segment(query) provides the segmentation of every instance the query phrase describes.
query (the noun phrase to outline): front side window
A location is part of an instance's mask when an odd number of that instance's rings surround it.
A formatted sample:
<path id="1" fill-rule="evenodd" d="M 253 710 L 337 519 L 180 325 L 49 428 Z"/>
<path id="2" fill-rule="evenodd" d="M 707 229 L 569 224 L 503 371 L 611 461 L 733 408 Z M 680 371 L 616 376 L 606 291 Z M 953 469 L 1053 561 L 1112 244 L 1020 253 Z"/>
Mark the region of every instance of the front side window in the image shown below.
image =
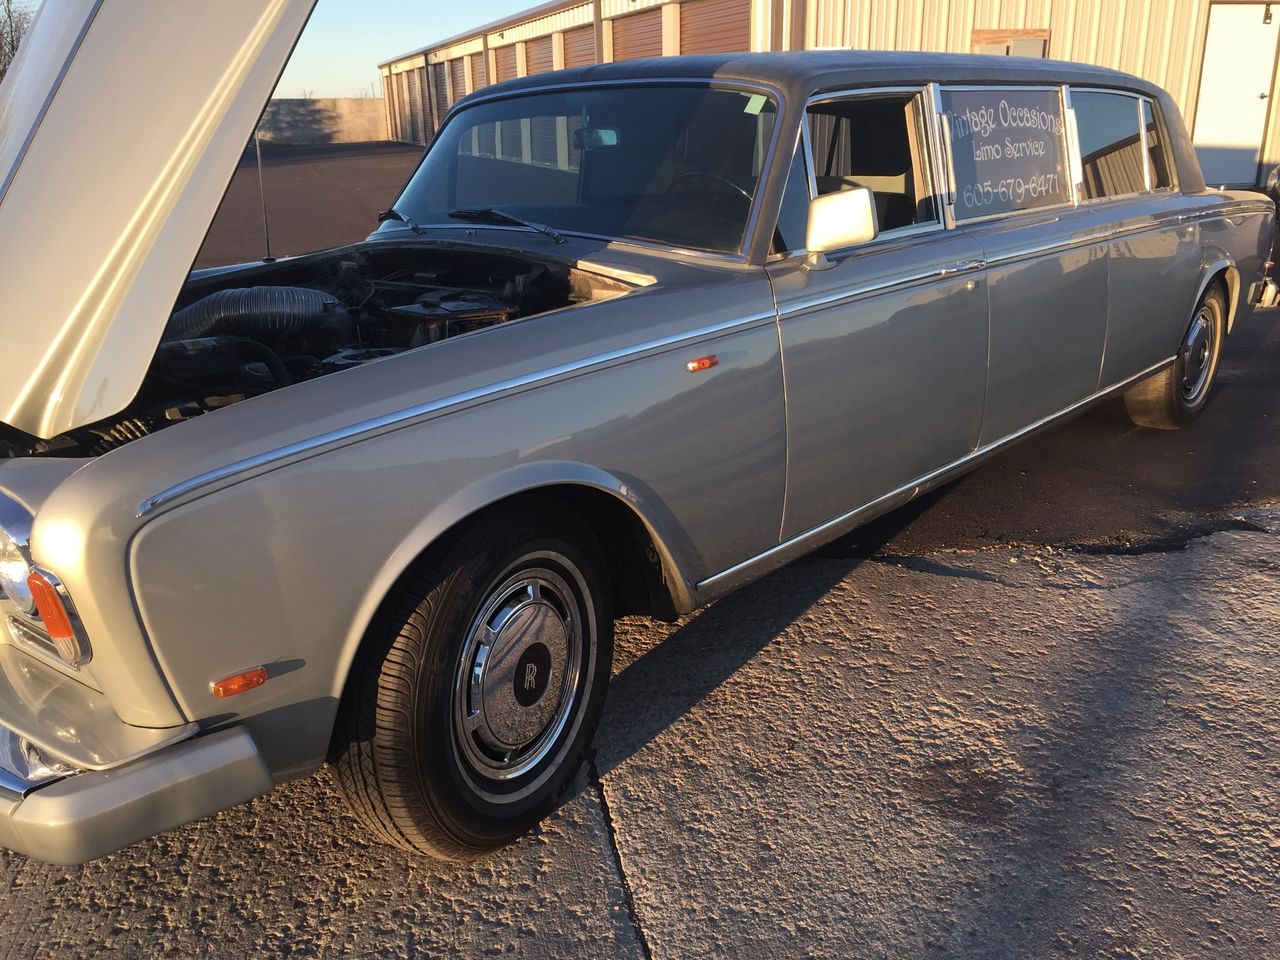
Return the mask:
<path id="1" fill-rule="evenodd" d="M 938 222 L 929 180 L 924 131 L 918 96 L 913 94 L 868 95 L 818 103 L 809 108 L 807 119 L 817 195 L 865 186 L 874 192 L 880 232 Z"/>
<path id="2" fill-rule="evenodd" d="M 1085 200 L 1137 194 L 1146 190 L 1146 167 L 1140 123 L 1139 101 L 1134 97 L 1117 93 L 1073 90 L 1071 95 L 1078 133 Z"/>
<path id="3" fill-rule="evenodd" d="M 740 250 L 778 114 L 774 101 L 761 93 L 694 86 L 647 86 L 589 88 L 524 95 L 478 104 L 457 114 L 444 128 L 396 205 L 396 211 L 422 226 L 460 223 L 458 211 L 492 210 L 545 224 L 564 232 L 649 241 L 720 252 Z"/>
<path id="4" fill-rule="evenodd" d="M 1068 204 L 1073 201 L 1060 91 L 1055 88 L 1008 88 L 977 89 L 955 88 L 942 90 L 943 117 L 954 178 L 954 218 L 960 221 Z"/>

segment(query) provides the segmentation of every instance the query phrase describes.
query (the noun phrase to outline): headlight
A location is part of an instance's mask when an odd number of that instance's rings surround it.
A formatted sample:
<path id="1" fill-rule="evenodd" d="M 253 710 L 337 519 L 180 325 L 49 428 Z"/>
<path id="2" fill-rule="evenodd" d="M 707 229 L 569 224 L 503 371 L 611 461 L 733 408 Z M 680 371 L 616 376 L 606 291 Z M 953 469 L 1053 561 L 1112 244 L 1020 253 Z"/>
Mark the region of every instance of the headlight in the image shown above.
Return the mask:
<path id="1" fill-rule="evenodd" d="M 21 613 L 29 615 L 35 613 L 35 603 L 26 579 L 32 571 L 22 548 L 7 531 L 0 527 L 0 589 L 6 598 L 17 605 Z"/>

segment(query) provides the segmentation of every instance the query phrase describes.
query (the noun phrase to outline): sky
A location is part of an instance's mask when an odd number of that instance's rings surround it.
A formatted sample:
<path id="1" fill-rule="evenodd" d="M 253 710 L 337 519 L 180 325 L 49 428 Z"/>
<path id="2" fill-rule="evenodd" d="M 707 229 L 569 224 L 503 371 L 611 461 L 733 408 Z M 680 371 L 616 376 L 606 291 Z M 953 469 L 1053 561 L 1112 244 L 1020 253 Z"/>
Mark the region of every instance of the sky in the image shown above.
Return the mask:
<path id="1" fill-rule="evenodd" d="M 276 97 L 351 97 L 381 95 L 377 63 L 540 4 L 538 0 L 339 0 L 319 0 L 277 88 Z"/>

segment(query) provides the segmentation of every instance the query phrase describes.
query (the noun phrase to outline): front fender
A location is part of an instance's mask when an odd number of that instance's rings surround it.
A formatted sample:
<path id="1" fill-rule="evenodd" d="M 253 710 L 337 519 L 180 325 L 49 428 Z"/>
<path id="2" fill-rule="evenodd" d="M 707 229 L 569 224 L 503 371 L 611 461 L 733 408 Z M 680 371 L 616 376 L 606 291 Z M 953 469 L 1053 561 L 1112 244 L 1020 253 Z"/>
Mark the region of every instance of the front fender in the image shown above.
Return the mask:
<path id="1" fill-rule="evenodd" d="M 681 559 L 691 551 L 687 535 L 657 496 L 641 487 L 636 480 L 625 481 L 596 466 L 574 461 L 550 460 L 519 464 L 475 481 L 437 504 L 410 530 L 374 576 L 350 623 L 334 675 L 333 696 L 341 696 L 352 661 L 376 612 L 401 576 L 424 551 L 464 520 L 511 497 L 553 487 L 585 487 L 611 495 L 626 506 L 645 525 L 667 573 L 673 602 L 678 610 L 685 613 L 695 606 L 690 580 Z"/>

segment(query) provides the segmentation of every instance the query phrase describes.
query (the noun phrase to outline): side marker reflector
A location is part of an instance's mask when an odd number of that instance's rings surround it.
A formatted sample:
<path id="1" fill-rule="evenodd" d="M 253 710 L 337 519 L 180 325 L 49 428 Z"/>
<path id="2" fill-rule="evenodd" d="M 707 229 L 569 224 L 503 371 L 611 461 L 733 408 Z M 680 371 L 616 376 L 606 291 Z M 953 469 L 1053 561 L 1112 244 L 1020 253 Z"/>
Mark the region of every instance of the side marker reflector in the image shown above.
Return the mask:
<path id="1" fill-rule="evenodd" d="M 268 675 L 265 667 L 257 667 L 213 682 L 211 688 L 214 696 L 225 698 L 253 689 L 262 685 L 267 681 Z"/>
<path id="2" fill-rule="evenodd" d="M 718 356 L 713 354 L 701 357 L 687 362 L 685 365 L 686 370 L 691 373 L 700 372 L 717 366 L 719 362 Z"/>

